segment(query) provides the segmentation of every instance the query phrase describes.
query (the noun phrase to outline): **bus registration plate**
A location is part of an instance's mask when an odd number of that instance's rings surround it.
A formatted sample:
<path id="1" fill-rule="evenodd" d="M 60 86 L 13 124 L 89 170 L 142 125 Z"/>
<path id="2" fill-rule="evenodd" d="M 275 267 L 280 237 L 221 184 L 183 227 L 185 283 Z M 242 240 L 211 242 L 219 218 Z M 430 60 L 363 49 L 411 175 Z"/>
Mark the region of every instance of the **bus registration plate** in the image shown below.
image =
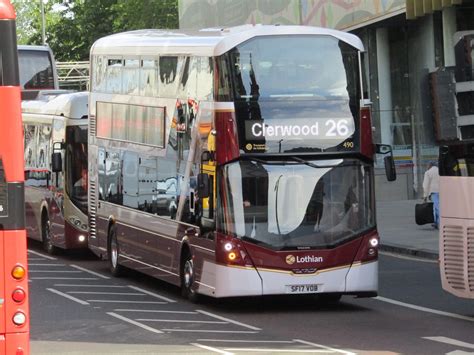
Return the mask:
<path id="1" fill-rule="evenodd" d="M 286 288 L 286 294 L 290 294 L 313 293 L 318 292 L 318 285 L 316 284 L 306 284 L 304 285 L 287 285 Z"/>

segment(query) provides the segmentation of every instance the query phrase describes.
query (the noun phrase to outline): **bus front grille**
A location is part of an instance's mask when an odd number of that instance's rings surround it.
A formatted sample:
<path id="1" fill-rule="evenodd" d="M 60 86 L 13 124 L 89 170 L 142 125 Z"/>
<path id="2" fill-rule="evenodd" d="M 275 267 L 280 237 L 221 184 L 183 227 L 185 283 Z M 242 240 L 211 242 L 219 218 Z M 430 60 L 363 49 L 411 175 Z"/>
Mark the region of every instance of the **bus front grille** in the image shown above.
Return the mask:
<path id="1" fill-rule="evenodd" d="M 442 257 L 444 264 L 444 271 L 447 282 L 452 288 L 461 291 L 466 289 L 466 282 L 464 266 L 465 265 L 464 248 L 464 240 L 465 236 L 463 227 L 454 225 L 444 225 L 442 232 Z"/>

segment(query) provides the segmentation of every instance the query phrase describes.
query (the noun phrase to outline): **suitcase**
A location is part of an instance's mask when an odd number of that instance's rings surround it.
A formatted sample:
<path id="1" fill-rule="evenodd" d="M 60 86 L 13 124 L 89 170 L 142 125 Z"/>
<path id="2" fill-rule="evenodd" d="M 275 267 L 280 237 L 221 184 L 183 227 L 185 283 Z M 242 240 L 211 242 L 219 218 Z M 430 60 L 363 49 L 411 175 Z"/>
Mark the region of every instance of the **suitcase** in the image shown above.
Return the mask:
<path id="1" fill-rule="evenodd" d="M 428 202 L 424 203 L 416 204 L 415 209 L 415 220 L 417 225 L 422 225 L 430 223 L 434 223 L 433 208 L 433 202 Z"/>

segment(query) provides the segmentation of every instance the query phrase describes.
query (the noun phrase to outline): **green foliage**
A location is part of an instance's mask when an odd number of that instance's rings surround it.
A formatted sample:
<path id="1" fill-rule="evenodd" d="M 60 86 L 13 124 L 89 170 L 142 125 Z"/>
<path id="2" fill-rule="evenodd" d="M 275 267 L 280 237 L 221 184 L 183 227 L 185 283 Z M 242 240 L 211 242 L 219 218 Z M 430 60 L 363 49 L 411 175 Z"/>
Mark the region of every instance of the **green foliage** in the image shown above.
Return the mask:
<path id="1" fill-rule="evenodd" d="M 151 28 L 178 28 L 178 0 L 49 0 L 45 3 L 46 33 L 46 41 L 55 54 L 56 60 L 61 61 L 69 61 L 88 60 L 90 48 L 97 39 L 110 34 L 136 29 Z M 41 44 L 41 22 L 40 1 L 17 0 L 13 2 L 17 12 L 17 23 L 19 43 L 26 44 Z"/>

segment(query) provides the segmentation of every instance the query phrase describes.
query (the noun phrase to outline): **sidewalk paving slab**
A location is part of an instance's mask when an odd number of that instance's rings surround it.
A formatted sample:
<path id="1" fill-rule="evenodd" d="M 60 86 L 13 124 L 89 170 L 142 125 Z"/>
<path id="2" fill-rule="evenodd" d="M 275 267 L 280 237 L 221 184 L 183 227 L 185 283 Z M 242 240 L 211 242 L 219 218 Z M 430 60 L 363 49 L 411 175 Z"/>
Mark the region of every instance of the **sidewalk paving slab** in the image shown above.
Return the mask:
<path id="1" fill-rule="evenodd" d="M 378 230 L 380 237 L 380 250 L 385 251 L 431 259 L 439 259 L 439 230 L 433 228 L 430 224 L 426 225 L 420 226 L 415 223 L 415 204 L 422 202 L 419 200 L 402 200 L 400 201 L 377 201 L 376 205 Z"/>

